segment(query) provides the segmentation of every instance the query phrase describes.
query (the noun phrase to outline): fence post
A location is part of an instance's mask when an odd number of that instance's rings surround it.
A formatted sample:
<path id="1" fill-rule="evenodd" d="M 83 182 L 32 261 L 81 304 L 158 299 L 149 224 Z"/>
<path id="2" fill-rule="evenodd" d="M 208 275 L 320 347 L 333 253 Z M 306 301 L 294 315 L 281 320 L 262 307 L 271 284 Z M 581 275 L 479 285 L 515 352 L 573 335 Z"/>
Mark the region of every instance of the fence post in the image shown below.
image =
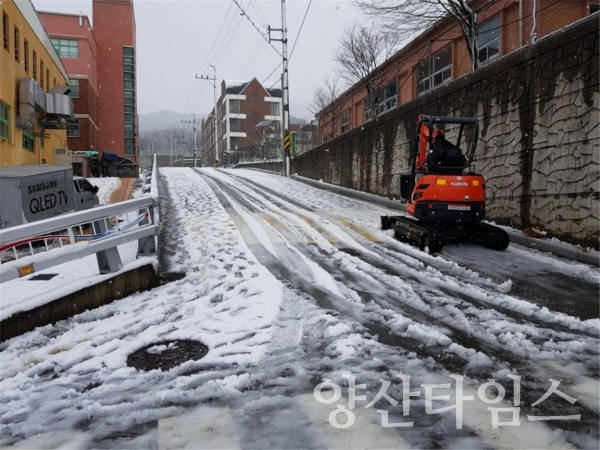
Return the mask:
<path id="1" fill-rule="evenodd" d="M 101 274 L 113 273 L 121 269 L 123 266 L 117 247 L 113 247 L 96 253 L 99 270 Z M 101 219 L 93 222 L 94 231 L 98 234 L 108 231 L 105 220 Z"/>
<path id="2" fill-rule="evenodd" d="M 153 235 L 142 238 L 138 240 L 138 249 L 137 256 L 148 256 L 157 254 L 156 238 L 157 237 Z M 139 224 L 139 226 L 143 226 L 149 224 L 151 219 L 154 220 L 154 205 L 147 208 L 147 213 L 148 211 L 148 216 L 142 220 Z M 144 214 L 146 210 L 140 210 L 138 214 Z"/>

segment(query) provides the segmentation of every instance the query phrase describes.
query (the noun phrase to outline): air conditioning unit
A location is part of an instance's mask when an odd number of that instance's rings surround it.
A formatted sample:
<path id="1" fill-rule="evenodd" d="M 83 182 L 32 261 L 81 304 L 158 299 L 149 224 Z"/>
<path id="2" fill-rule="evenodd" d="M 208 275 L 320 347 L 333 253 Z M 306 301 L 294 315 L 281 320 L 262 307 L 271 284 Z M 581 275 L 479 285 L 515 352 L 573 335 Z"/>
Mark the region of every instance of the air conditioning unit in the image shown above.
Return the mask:
<path id="1" fill-rule="evenodd" d="M 59 166 L 72 167 L 72 157 L 71 153 L 67 148 L 61 147 L 54 147 L 54 165 Z"/>

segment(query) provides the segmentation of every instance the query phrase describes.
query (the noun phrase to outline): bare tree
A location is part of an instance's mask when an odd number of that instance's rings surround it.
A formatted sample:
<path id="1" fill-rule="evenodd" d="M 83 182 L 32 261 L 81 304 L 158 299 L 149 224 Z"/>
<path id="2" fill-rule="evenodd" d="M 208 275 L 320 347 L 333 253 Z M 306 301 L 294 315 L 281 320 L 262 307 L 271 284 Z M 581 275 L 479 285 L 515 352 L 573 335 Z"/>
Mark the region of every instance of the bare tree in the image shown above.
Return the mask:
<path id="1" fill-rule="evenodd" d="M 424 31 L 440 20 L 449 20 L 455 22 L 460 27 L 471 56 L 473 70 L 477 69 L 478 65 L 477 50 L 477 12 L 473 6 L 474 0 L 355 0 L 361 12 L 377 20 L 382 26 L 384 31 L 397 35 L 399 39 L 406 39 Z M 490 0 L 485 3 L 485 8 L 502 0 Z"/>
<path id="2" fill-rule="evenodd" d="M 384 88 L 384 82 L 382 64 L 391 57 L 398 43 L 398 39 L 396 35 L 390 33 L 382 34 L 376 31 L 373 26 L 369 27 L 362 24 L 355 24 L 345 30 L 334 58 L 339 65 L 338 74 L 347 81 L 352 84 L 360 82 L 366 87 L 371 109 L 375 118 L 377 114 L 377 106 Z"/>
<path id="3" fill-rule="evenodd" d="M 325 115 L 319 119 L 322 122 L 322 126 L 329 125 L 331 128 L 330 138 L 333 139 L 336 135 L 336 128 L 341 116 L 341 106 L 338 98 L 341 93 L 341 89 L 338 86 L 338 79 L 327 76 L 326 77 L 324 85 L 316 88 L 313 93 L 313 101 L 309 108 L 310 112 L 316 115 L 321 111 L 326 110 Z"/>

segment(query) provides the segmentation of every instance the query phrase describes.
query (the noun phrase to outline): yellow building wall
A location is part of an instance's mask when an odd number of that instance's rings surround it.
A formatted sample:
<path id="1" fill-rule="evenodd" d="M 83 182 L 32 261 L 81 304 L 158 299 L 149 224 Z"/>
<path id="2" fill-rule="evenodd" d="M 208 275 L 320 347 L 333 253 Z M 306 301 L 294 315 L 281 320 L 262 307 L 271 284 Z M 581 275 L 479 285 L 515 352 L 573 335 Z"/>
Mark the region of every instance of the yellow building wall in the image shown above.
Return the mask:
<path id="1" fill-rule="evenodd" d="M 19 81 L 23 78 L 33 78 L 33 51 L 37 54 L 37 71 L 36 81 L 40 82 L 40 68 L 43 62 L 44 91 L 48 92 L 54 85 L 67 85 L 67 80 L 44 45 L 13 0 L 0 0 L 0 13 L 8 14 L 8 49 L 4 49 L 3 40 L 0 40 L 0 100 L 10 108 L 9 115 L 9 140 L 0 138 L 0 167 L 27 164 L 54 164 L 54 147 L 67 147 L 66 130 L 44 130 L 45 137 L 35 136 L 34 152 L 23 149 L 23 130 L 15 125 L 19 109 Z M 29 73 L 25 71 L 24 39 L 28 41 L 29 47 Z M 19 33 L 19 60 L 15 60 L 15 26 Z M 36 123 L 33 129 L 34 134 L 40 133 L 41 129 L 37 124 L 40 119 L 40 114 L 36 112 Z M 0 33 L 4 32 L 2 24 L 0 22 Z M 49 75 L 47 82 L 46 69 Z"/>

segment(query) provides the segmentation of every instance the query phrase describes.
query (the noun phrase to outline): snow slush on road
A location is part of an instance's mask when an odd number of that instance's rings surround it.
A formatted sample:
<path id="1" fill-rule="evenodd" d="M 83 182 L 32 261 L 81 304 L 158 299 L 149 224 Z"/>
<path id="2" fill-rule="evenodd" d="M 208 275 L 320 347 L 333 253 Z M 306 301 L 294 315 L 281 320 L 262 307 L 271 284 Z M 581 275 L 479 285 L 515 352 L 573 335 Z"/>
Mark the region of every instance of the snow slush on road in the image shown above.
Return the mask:
<path id="1" fill-rule="evenodd" d="M 183 278 L 1 343 L 0 445 L 27 448 L 391 448 L 598 448 L 599 269 L 511 244 L 503 253 L 471 245 L 449 245 L 433 255 L 395 239 L 393 231 L 380 230 L 379 217 L 393 212 L 371 204 L 346 198 L 280 177 L 254 171 L 174 168 L 161 170 L 165 239 L 167 271 L 185 273 Z M 178 342 L 201 342 L 209 351 L 201 358 L 183 358 L 175 365 L 139 370 L 126 364 L 129 357 L 140 350 L 169 358 L 181 354 Z"/>

